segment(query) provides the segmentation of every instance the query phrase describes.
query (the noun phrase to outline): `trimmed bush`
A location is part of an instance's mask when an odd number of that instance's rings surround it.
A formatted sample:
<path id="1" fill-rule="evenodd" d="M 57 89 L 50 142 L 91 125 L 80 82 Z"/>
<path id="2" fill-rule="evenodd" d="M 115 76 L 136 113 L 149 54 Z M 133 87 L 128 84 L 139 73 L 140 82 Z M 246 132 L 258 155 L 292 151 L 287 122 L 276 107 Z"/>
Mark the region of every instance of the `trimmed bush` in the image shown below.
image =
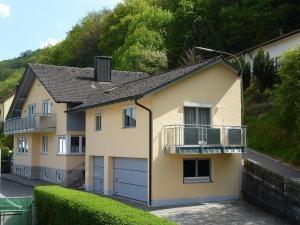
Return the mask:
<path id="1" fill-rule="evenodd" d="M 93 194 L 75 190 L 68 189 L 57 186 L 39 186 L 41 187 L 36 187 L 34 192 L 37 215 L 37 224 L 42 225 L 117 225 L 174 225 L 175 223 L 127 205 L 114 200 Z"/>

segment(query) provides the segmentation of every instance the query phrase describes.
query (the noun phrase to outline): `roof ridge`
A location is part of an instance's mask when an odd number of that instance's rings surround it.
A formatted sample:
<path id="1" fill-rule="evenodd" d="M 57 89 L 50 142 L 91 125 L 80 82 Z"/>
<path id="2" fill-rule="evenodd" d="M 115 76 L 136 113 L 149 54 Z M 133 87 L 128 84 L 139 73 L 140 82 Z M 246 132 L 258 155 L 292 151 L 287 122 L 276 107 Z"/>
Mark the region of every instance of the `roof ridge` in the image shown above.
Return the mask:
<path id="1" fill-rule="evenodd" d="M 51 64 L 35 63 L 28 63 L 28 64 L 30 67 L 35 65 L 40 66 L 52 67 L 57 68 L 75 69 L 84 70 L 82 69 L 87 69 L 94 70 L 94 68 L 92 67 L 75 67 L 71 66 L 55 65 Z M 111 70 L 115 72 L 128 73 L 137 73 L 150 75 L 148 73 L 140 71 L 134 71 L 118 70 Z"/>

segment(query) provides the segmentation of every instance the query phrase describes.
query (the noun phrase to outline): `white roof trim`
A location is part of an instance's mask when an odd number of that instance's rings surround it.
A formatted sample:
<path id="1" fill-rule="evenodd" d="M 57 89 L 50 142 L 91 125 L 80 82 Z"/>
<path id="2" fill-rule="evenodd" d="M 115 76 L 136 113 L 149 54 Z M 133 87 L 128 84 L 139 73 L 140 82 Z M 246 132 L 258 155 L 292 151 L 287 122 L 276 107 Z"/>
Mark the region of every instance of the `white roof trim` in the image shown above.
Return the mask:
<path id="1" fill-rule="evenodd" d="M 195 107 L 208 108 L 212 108 L 213 106 L 212 104 L 203 102 L 191 102 L 185 101 L 184 104 L 184 106 L 189 107 Z"/>

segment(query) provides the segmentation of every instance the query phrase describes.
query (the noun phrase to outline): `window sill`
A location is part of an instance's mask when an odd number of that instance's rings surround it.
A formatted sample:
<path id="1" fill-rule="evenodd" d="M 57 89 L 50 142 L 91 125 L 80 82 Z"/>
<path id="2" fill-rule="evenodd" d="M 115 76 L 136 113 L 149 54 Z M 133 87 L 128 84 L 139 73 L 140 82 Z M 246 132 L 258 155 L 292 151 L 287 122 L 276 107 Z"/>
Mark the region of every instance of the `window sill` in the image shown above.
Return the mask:
<path id="1" fill-rule="evenodd" d="M 136 128 L 136 126 L 134 127 L 122 127 L 122 129 L 131 129 Z"/>
<path id="2" fill-rule="evenodd" d="M 184 178 L 183 183 L 186 184 L 192 184 L 207 183 L 213 183 L 212 179 L 207 177 L 197 177 L 191 178 L 191 177 L 189 178 Z"/>
<path id="3" fill-rule="evenodd" d="M 41 155 L 48 155 L 48 152 L 41 152 Z"/>
<path id="4" fill-rule="evenodd" d="M 22 153 L 16 152 L 16 155 L 20 155 L 27 156 L 29 154 L 27 153 Z"/>
<path id="5" fill-rule="evenodd" d="M 58 156 L 83 156 L 86 154 L 84 153 L 57 153 Z"/>

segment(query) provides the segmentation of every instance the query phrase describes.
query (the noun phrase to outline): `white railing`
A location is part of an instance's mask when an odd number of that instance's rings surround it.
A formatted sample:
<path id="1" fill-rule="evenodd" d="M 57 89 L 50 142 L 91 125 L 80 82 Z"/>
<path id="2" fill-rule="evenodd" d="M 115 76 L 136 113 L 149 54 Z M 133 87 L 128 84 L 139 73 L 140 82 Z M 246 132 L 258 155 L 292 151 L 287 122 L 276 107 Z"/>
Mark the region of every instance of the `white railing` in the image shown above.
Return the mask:
<path id="1" fill-rule="evenodd" d="M 35 115 L 22 118 L 15 118 L 7 120 L 4 123 L 4 133 L 7 134 L 21 133 L 28 132 L 32 132 L 37 131 L 41 132 L 52 131 L 56 129 L 56 115 L 54 114 L 35 114 Z"/>
<path id="2" fill-rule="evenodd" d="M 163 128 L 164 132 L 164 145 L 167 150 L 172 148 L 181 147 L 212 147 L 210 148 L 219 147 L 226 148 L 232 147 L 245 148 L 247 143 L 246 134 L 246 127 L 240 126 L 222 126 L 190 125 L 187 124 L 183 125 L 168 125 Z"/>

